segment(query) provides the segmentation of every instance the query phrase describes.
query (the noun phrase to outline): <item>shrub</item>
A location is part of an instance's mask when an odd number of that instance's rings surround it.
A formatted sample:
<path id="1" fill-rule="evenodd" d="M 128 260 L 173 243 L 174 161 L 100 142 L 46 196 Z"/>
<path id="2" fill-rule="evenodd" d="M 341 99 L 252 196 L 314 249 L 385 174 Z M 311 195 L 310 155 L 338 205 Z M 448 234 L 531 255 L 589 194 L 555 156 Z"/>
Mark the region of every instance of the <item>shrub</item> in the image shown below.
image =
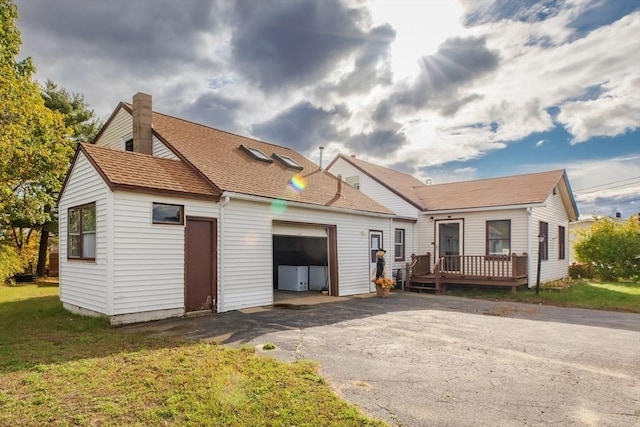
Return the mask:
<path id="1" fill-rule="evenodd" d="M 573 262 L 569 267 L 569 277 L 572 279 L 581 279 L 579 278 L 588 279 L 593 279 L 595 275 L 595 271 L 592 264 L 584 263 L 577 263 Z"/>
<path id="2" fill-rule="evenodd" d="M 23 270 L 23 263 L 20 257 L 13 247 L 5 245 L 0 244 L 0 284 L 5 283 L 7 280 Z"/>
<path id="3" fill-rule="evenodd" d="M 577 241 L 574 247 L 577 260 L 592 265 L 597 275 L 604 280 L 615 280 L 619 278 L 631 278 L 640 275 L 640 226 L 640 222 L 635 216 L 622 223 L 618 223 L 606 218 L 597 221 L 590 229 L 579 232 Z"/>

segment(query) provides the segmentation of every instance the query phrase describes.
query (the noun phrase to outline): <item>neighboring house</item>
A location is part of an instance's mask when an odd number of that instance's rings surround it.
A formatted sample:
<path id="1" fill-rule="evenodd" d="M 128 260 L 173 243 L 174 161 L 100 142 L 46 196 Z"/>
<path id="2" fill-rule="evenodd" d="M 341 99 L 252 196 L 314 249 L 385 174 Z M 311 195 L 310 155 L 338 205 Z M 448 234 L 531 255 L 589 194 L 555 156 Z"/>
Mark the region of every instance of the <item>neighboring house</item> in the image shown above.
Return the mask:
<path id="1" fill-rule="evenodd" d="M 372 230 L 390 234 L 393 212 L 335 177 L 291 149 L 243 137 L 152 111 L 151 96 L 139 93 L 134 96 L 133 104 L 120 103 L 91 144 L 82 144 L 78 147 L 59 199 L 60 225 L 60 297 L 65 308 L 83 314 L 108 316 L 113 325 L 182 315 L 203 310 L 220 312 L 272 304 L 280 265 L 315 266 L 317 286 L 327 289 L 330 295 L 340 296 L 371 292 L 368 233 Z"/>
<path id="2" fill-rule="evenodd" d="M 339 155 L 326 167 L 330 172 L 342 175 L 347 183 L 356 183 L 359 190 L 394 211 L 401 217 L 393 220 L 394 233 L 387 244 L 392 247 L 404 247 L 404 253 L 431 254 L 429 270 L 433 272 L 437 263 L 439 269 L 460 272 L 460 283 L 471 283 L 486 279 L 488 284 L 502 273 L 482 269 L 515 269 L 516 258 L 509 259 L 511 254 L 517 254 L 522 265 L 522 276 L 517 283 L 534 286 L 537 280 L 538 236 L 543 235 L 545 239 L 541 246 L 541 282 L 565 278 L 568 273 L 569 257 L 568 224 L 578 218 L 578 211 L 565 171 L 560 170 L 490 179 L 434 185 L 427 185 L 409 175 L 373 164 L 350 156 Z M 402 259 L 398 256 L 394 268 L 402 268 Z M 395 236 L 405 239 L 399 242 Z M 402 253 L 399 248 L 395 255 Z"/>
<path id="3" fill-rule="evenodd" d="M 592 216 L 592 217 L 577 220 L 577 221 L 570 223 L 569 228 L 569 240 L 571 249 L 569 253 L 569 264 L 577 262 L 576 257 L 575 259 L 574 245 L 577 240 L 580 230 L 588 230 L 594 225 L 598 218 Z"/>

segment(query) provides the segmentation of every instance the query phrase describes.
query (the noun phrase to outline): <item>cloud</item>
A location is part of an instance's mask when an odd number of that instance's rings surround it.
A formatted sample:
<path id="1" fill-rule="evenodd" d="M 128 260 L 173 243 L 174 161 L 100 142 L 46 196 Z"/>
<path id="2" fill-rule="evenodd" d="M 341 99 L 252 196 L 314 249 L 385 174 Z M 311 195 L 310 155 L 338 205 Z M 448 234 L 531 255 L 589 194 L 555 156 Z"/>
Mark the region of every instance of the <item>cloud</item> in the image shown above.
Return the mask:
<path id="1" fill-rule="evenodd" d="M 572 101 L 563 104 L 557 119 L 574 137 L 571 144 L 583 142 L 598 136 L 613 137 L 640 128 L 640 76 L 629 75 L 616 82 L 608 82 L 602 85 L 603 91 L 599 98 L 585 101 Z"/>
<path id="2" fill-rule="evenodd" d="M 358 53 L 354 63 L 353 70 L 347 74 L 342 76 L 339 82 L 335 85 L 335 89 L 340 96 L 347 96 L 356 93 L 366 93 L 371 91 L 373 87 L 379 84 L 389 85 L 392 81 L 392 71 L 389 64 L 390 50 L 390 46 L 396 36 L 396 32 L 390 25 L 386 24 L 371 29 L 365 42 Z"/>
<path id="3" fill-rule="evenodd" d="M 286 87 L 311 85 L 326 77 L 340 63 L 366 44 L 369 36 L 361 27 L 367 24 L 369 17 L 365 8 L 349 8 L 342 1 L 332 0 L 318 2 L 314 0 L 303 0 L 295 2 L 274 0 L 255 2 L 246 1 L 236 2 L 233 17 L 234 26 L 230 43 L 231 58 L 237 71 L 266 92 L 272 92 Z"/>
<path id="4" fill-rule="evenodd" d="M 535 147 L 536 148 L 542 147 L 543 145 L 546 141 L 543 139 L 544 140 L 540 140 L 536 142 Z"/>
<path id="5" fill-rule="evenodd" d="M 251 126 L 251 132 L 258 138 L 284 145 L 303 153 L 309 152 L 321 145 L 325 145 L 332 141 L 340 140 L 345 136 L 337 128 L 335 122 L 347 119 L 351 114 L 344 105 L 337 105 L 330 109 L 325 109 L 317 107 L 308 102 L 301 102 L 278 114 L 270 120 Z"/>
<path id="6" fill-rule="evenodd" d="M 194 101 L 183 106 L 178 115 L 195 122 L 204 124 L 230 132 L 239 133 L 246 133 L 246 129 L 237 121 L 238 117 L 238 112 L 243 108 L 243 102 L 239 100 L 227 98 L 216 93 L 206 93 L 201 95 Z"/>
<path id="7" fill-rule="evenodd" d="M 499 58 L 497 53 L 488 49 L 486 45 L 486 39 L 479 37 L 454 37 L 446 40 L 439 48 L 437 53 L 421 58 L 421 73 L 409 87 L 392 95 L 392 102 L 397 105 L 414 110 L 425 108 L 439 109 L 447 115 L 453 114 L 463 105 L 480 97 L 476 94 L 460 94 L 461 89 L 477 79 L 492 71 L 496 70 L 499 64 Z"/>
<path id="8" fill-rule="evenodd" d="M 104 114 L 113 109 L 119 100 L 130 100 L 133 93 L 143 91 L 158 95 L 168 86 L 195 79 L 221 69 L 224 64 L 208 52 L 204 34 L 215 34 L 220 28 L 216 3 L 191 0 L 177 2 L 166 0 L 152 1 L 137 1 L 119 0 L 103 2 L 80 2 L 72 0 L 57 0 L 53 6 L 48 0 L 18 0 L 20 18 L 18 22 L 22 33 L 23 51 L 34 57 L 39 79 L 43 81 L 49 78 L 72 91 L 86 94 L 91 105 Z M 117 99 L 107 99 L 115 94 Z"/>

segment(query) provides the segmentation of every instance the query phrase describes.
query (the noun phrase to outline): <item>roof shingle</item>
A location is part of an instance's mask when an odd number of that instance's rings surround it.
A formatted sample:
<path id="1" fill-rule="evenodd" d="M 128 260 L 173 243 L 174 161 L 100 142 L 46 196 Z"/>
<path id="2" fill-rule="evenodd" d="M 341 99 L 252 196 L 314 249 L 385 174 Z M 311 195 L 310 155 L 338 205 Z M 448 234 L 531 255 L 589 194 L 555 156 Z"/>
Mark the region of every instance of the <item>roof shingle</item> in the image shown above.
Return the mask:
<path id="1" fill-rule="evenodd" d="M 81 144 L 80 149 L 98 169 L 106 179 L 108 184 L 113 187 L 127 188 L 135 190 L 153 190 L 202 197 L 215 197 L 219 195 L 211 185 L 184 162 L 174 160 L 155 157 L 143 154 L 128 152 L 100 147 L 90 144 Z"/>
<path id="2" fill-rule="evenodd" d="M 224 191 L 303 203 L 376 213 L 392 214 L 393 212 L 348 185 L 342 185 L 340 196 L 337 196 L 338 182 L 335 176 L 319 168 L 316 164 L 292 149 L 233 134 L 163 114 L 153 112 L 153 128 L 156 135 L 183 158 L 206 176 L 212 184 Z M 304 168 L 300 171 L 289 167 L 279 161 L 269 163 L 256 160 L 239 147 L 257 148 L 271 158 L 276 155 L 289 157 Z M 307 185 L 301 191 L 297 191 L 289 184 L 294 176 L 302 176 Z"/>

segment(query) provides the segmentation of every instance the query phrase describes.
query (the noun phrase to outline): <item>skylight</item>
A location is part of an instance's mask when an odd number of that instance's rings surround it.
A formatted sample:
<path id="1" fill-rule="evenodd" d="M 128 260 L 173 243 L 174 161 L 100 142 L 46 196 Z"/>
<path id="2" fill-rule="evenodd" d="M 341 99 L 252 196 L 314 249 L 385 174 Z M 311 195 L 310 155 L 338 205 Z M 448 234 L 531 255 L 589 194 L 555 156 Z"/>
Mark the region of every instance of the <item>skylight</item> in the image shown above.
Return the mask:
<path id="1" fill-rule="evenodd" d="M 274 161 L 261 151 L 259 149 L 247 147 L 243 145 L 240 145 L 240 148 L 249 154 L 254 158 L 257 160 L 263 161 L 268 163 L 272 163 Z"/>
<path id="2" fill-rule="evenodd" d="M 287 156 L 281 155 L 274 153 L 273 156 L 275 157 L 284 164 L 288 167 L 294 169 L 298 170 L 302 170 L 303 168 L 304 167 L 289 157 Z"/>

